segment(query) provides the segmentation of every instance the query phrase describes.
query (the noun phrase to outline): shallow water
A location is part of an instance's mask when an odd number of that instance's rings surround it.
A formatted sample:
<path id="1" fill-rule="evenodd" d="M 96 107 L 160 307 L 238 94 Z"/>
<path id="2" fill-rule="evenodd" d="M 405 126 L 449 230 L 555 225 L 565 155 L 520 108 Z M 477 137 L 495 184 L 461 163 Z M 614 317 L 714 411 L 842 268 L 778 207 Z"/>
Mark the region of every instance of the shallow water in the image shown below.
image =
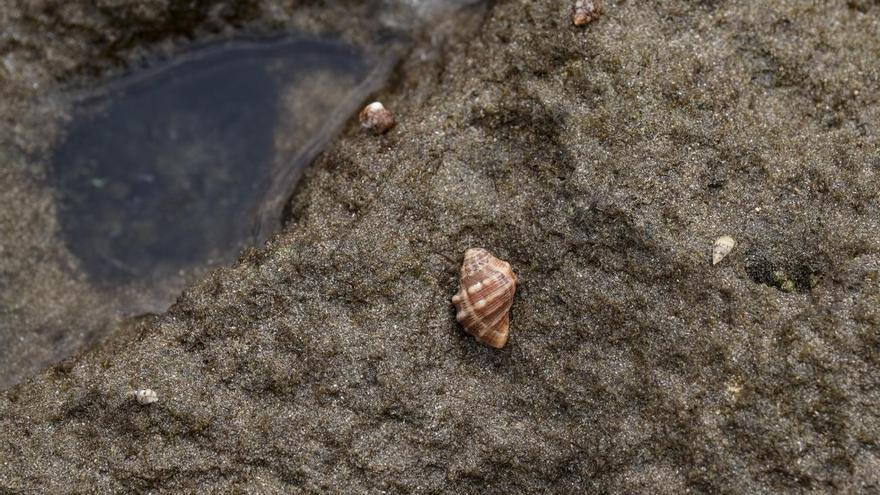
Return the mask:
<path id="1" fill-rule="evenodd" d="M 66 243 L 95 287 L 112 288 L 137 284 L 141 296 L 128 312 L 165 309 L 172 301 L 180 287 L 207 267 L 232 262 L 245 246 L 259 243 L 280 225 L 281 208 L 296 183 L 296 179 L 321 146 L 387 74 L 394 56 L 377 59 L 354 47 L 330 41 L 301 38 L 291 38 L 269 42 L 236 41 L 194 50 L 152 69 L 115 82 L 100 93 L 83 98 L 63 140 L 52 157 L 50 176 L 58 196 L 60 226 Z"/>

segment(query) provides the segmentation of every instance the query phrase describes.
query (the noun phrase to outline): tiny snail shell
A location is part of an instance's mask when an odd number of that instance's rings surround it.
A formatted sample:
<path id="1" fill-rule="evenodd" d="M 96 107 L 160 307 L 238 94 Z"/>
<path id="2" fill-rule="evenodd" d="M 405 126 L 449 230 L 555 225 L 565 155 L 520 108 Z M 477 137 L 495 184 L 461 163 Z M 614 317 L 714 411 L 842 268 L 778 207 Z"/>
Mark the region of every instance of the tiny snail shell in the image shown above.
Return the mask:
<path id="1" fill-rule="evenodd" d="M 360 122 L 363 128 L 370 130 L 378 134 L 383 134 L 392 128 L 395 124 L 395 120 L 393 114 L 380 102 L 376 101 L 368 105 L 361 111 L 359 116 Z"/>
<path id="2" fill-rule="evenodd" d="M 721 236 L 714 242 L 712 254 L 712 264 L 716 265 L 730 253 L 736 244 L 735 239 L 730 236 Z"/>
<path id="3" fill-rule="evenodd" d="M 158 395 L 154 390 L 150 389 L 141 389 L 134 392 L 134 395 L 138 403 L 144 405 L 148 405 L 154 403 L 158 401 Z"/>
<path id="4" fill-rule="evenodd" d="M 602 4 L 601 0 L 577 0 L 573 5 L 571 17 L 572 21 L 575 26 L 583 26 L 599 18 L 602 13 Z"/>
<path id="5" fill-rule="evenodd" d="M 459 292 L 451 298 L 457 310 L 456 318 L 468 332 L 480 342 L 496 348 L 502 348 L 508 340 L 509 320 L 509 311 L 512 305 L 517 279 L 509 264 L 491 255 L 486 249 L 472 248 L 465 251 L 461 274 Z"/>

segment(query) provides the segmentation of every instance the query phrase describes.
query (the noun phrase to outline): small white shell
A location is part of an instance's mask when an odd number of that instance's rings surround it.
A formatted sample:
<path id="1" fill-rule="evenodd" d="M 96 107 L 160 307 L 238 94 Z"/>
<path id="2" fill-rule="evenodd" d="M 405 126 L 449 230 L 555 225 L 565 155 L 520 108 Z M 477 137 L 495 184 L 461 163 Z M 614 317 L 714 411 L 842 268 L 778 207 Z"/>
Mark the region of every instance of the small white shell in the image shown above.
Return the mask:
<path id="1" fill-rule="evenodd" d="M 150 389 L 139 389 L 134 394 L 136 399 L 138 403 L 144 405 L 148 405 L 154 403 L 158 401 L 158 395 L 154 390 Z"/>
<path id="2" fill-rule="evenodd" d="M 395 120 L 393 114 L 380 102 L 376 101 L 366 106 L 361 112 L 359 117 L 362 127 L 378 134 L 383 134 L 392 128 L 395 124 Z"/>
<path id="3" fill-rule="evenodd" d="M 736 244 L 735 239 L 730 236 L 722 236 L 717 239 L 714 244 L 712 254 L 712 261 L 713 265 L 716 265 L 730 253 Z"/>

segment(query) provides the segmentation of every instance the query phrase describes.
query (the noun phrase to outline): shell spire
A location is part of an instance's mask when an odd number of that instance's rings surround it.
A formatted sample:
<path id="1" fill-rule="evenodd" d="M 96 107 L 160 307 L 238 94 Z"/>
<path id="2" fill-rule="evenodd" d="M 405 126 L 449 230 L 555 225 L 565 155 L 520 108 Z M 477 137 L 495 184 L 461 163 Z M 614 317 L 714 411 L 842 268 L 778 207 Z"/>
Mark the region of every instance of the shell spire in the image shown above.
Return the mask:
<path id="1" fill-rule="evenodd" d="M 480 248 L 472 248 L 465 251 L 463 264 L 461 269 L 460 290 L 451 299 L 457 310 L 456 318 L 468 332 L 480 342 L 496 348 L 502 348 L 507 343 L 509 327 L 509 311 L 512 305 L 517 279 L 509 264 L 491 255 L 487 250 Z"/>

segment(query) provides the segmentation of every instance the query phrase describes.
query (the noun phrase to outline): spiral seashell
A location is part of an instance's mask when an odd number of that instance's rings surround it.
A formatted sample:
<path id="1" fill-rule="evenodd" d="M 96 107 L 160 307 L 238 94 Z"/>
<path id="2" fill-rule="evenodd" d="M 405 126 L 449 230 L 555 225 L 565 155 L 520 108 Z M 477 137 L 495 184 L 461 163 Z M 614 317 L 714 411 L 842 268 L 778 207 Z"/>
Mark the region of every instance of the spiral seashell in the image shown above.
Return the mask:
<path id="1" fill-rule="evenodd" d="M 583 26 L 599 18 L 602 13 L 602 5 L 601 0 L 577 0 L 573 6 L 571 15 L 572 21 L 575 26 Z"/>
<path id="2" fill-rule="evenodd" d="M 465 251 L 461 274 L 459 292 L 451 298 L 457 310 L 456 318 L 468 332 L 480 342 L 496 348 L 501 348 L 507 343 L 509 324 L 509 311 L 512 305 L 517 279 L 509 264 L 491 255 L 486 249 L 472 248 Z"/>
<path id="3" fill-rule="evenodd" d="M 370 130 L 377 134 L 383 134 L 392 128 L 395 124 L 394 115 L 380 102 L 376 101 L 366 106 L 359 115 L 360 122 L 363 128 Z"/>

